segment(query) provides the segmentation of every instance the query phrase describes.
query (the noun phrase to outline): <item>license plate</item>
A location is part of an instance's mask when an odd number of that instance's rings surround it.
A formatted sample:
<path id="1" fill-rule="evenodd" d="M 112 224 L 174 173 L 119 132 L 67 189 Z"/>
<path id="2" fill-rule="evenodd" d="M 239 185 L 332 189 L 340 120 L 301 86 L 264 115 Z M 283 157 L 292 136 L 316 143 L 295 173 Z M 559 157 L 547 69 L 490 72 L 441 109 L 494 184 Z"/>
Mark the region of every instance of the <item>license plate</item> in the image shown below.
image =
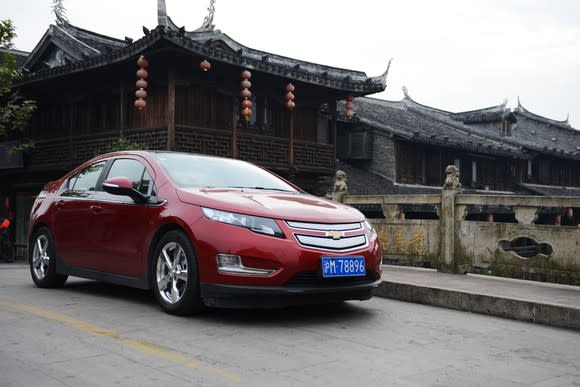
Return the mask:
<path id="1" fill-rule="evenodd" d="M 363 276 L 366 274 L 364 256 L 356 256 L 338 257 L 326 256 L 321 258 L 322 274 L 324 278 L 333 277 L 344 277 Z"/>

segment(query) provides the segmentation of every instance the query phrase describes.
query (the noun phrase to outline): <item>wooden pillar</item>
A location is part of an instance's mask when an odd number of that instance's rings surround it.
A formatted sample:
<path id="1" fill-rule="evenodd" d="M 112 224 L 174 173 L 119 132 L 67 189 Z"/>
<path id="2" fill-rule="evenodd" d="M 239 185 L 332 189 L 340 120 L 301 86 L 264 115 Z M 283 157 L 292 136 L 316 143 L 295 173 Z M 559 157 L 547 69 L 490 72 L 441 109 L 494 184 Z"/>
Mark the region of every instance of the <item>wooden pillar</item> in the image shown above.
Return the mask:
<path id="1" fill-rule="evenodd" d="M 331 101 L 330 106 L 332 112 L 332 116 L 330 132 L 330 142 L 333 146 L 333 164 L 334 166 L 336 162 L 337 152 L 337 117 L 338 119 L 337 105 L 336 101 Z"/>
<path id="2" fill-rule="evenodd" d="M 167 123 L 167 136 L 168 134 L 167 149 L 170 150 L 175 150 L 175 100 L 176 96 L 175 87 L 175 67 L 171 64 L 168 71 L 168 90 Z"/>
<path id="3" fill-rule="evenodd" d="M 238 156 L 237 133 L 238 109 L 238 103 L 237 99 L 234 95 L 232 98 L 232 139 L 231 148 L 232 158 L 236 159 Z"/>
<path id="4" fill-rule="evenodd" d="M 120 86 L 119 113 L 119 134 L 120 138 L 124 138 L 124 129 L 126 125 L 125 108 L 126 102 L 125 98 L 126 90 L 125 85 L 123 81 L 120 82 Z"/>
<path id="5" fill-rule="evenodd" d="M 288 148 L 289 156 L 289 163 L 291 168 L 294 167 L 295 161 L 294 156 L 295 158 L 295 141 L 294 120 L 294 110 L 290 110 L 292 111 L 289 111 L 290 118 L 289 119 L 289 150 Z"/>

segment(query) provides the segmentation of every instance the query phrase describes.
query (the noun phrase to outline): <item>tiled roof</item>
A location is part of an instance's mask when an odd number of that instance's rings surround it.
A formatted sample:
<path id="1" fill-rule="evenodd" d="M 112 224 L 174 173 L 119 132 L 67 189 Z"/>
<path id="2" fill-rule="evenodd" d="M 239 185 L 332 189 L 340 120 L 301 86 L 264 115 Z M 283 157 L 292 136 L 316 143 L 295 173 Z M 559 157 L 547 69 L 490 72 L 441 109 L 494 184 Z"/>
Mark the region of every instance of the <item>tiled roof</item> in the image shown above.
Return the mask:
<path id="1" fill-rule="evenodd" d="M 526 189 L 537 195 L 550 196 L 569 196 L 580 197 L 580 187 L 563 187 L 544 185 L 532 184 L 524 183 L 520 183 L 521 186 Z"/>
<path id="2" fill-rule="evenodd" d="M 307 62 L 257 50 L 241 45 L 219 30 L 187 32 L 181 29 L 177 30 L 160 25 L 152 31 L 145 30 L 147 35 L 135 42 L 118 40 L 93 33 L 68 24 L 51 27 L 34 50 L 27 62 L 27 67 L 34 70 L 35 63 L 39 60 L 49 44 L 55 42 L 72 57 L 71 63 L 60 66 L 29 73 L 20 83 L 25 84 L 48 78 L 58 77 L 73 72 L 83 71 L 123 61 L 141 54 L 160 42 L 166 42 L 208 59 L 243 67 L 282 77 L 337 90 L 344 94 L 359 96 L 383 91 L 386 87 L 386 73 L 375 77 L 367 77 L 364 72 L 343 69 Z"/>
<path id="3" fill-rule="evenodd" d="M 466 150 L 485 154 L 526 157 L 519 145 L 478 132 L 469 126 L 452 119 L 449 112 L 431 108 L 419 104 L 407 97 L 400 101 L 388 101 L 366 97 L 356 99 L 354 103 L 354 109 L 359 121 L 376 129 L 387 131 L 400 138 L 416 142 Z"/>

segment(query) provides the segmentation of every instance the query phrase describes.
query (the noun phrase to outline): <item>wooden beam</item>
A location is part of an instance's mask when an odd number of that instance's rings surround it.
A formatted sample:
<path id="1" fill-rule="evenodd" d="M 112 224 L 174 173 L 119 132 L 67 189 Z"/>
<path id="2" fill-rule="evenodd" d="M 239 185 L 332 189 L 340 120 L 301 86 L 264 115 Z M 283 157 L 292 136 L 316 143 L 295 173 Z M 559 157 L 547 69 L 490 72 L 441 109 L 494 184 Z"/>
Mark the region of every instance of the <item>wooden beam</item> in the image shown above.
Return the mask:
<path id="1" fill-rule="evenodd" d="M 175 150 L 176 145 L 175 140 L 175 104 L 176 94 L 175 73 L 175 69 L 174 65 L 170 65 L 168 72 L 168 90 L 167 123 L 167 132 L 168 136 L 167 147 L 168 150 Z"/>
<path id="2" fill-rule="evenodd" d="M 126 91 L 124 82 L 121 79 L 120 86 L 119 111 L 119 130 L 120 138 L 124 138 L 123 132 L 126 125 L 125 120 L 126 120 L 125 113 L 125 103 L 126 105 L 125 95 Z"/>
<path id="3" fill-rule="evenodd" d="M 294 110 L 292 110 L 288 113 L 290 114 L 289 125 L 289 163 L 291 168 L 294 167 L 295 161 L 295 140 L 294 119 Z"/>
<path id="4" fill-rule="evenodd" d="M 231 150 L 232 158 L 236 159 L 238 157 L 237 134 L 238 107 L 238 103 L 237 99 L 234 95 L 232 98 L 232 145 L 231 143 L 232 148 Z"/>
<path id="5" fill-rule="evenodd" d="M 337 144 L 337 121 L 338 117 L 337 108 L 337 104 L 334 100 L 329 103 L 332 113 L 332 118 L 330 132 L 331 130 L 330 137 L 330 142 L 333 146 L 333 164 L 336 169 Z"/>

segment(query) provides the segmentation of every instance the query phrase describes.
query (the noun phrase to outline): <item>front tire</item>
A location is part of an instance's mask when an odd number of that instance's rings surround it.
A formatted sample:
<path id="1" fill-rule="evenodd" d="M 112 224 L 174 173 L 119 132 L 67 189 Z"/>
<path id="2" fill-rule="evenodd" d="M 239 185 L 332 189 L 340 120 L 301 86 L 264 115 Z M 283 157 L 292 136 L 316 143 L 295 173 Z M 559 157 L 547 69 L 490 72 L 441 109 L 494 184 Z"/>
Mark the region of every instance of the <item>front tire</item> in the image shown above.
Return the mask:
<path id="1" fill-rule="evenodd" d="M 69 276 L 57 274 L 56 269 L 56 257 L 52 235 L 47 227 L 42 227 L 35 231 L 31 239 L 31 244 L 29 250 L 29 262 L 32 278 L 37 287 L 42 288 L 51 288 L 62 287 Z"/>
<path id="2" fill-rule="evenodd" d="M 151 269 L 152 288 L 157 301 L 165 312 L 176 315 L 189 315 L 199 312 L 202 308 L 199 287 L 199 277 L 197 261 L 192 244 L 187 236 L 182 231 L 174 230 L 165 234 L 159 242 L 154 252 Z"/>

